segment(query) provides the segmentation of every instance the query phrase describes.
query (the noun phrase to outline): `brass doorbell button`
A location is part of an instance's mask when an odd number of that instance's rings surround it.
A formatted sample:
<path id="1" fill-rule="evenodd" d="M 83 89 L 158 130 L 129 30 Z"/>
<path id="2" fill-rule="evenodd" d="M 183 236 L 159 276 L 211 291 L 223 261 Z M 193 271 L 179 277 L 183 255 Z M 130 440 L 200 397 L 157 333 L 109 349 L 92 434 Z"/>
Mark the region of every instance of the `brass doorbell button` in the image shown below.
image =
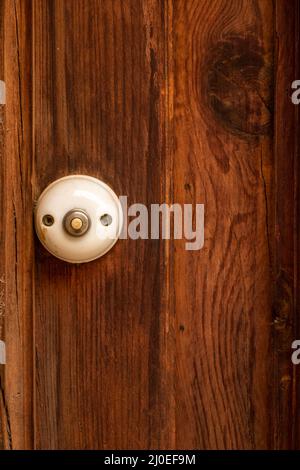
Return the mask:
<path id="1" fill-rule="evenodd" d="M 75 236 L 81 236 L 85 234 L 89 228 L 90 224 L 88 215 L 85 211 L 78 209 L 73 209 L 66 214 L 64 218 L 63 223 L 65 229 L 70 235 Z"/>

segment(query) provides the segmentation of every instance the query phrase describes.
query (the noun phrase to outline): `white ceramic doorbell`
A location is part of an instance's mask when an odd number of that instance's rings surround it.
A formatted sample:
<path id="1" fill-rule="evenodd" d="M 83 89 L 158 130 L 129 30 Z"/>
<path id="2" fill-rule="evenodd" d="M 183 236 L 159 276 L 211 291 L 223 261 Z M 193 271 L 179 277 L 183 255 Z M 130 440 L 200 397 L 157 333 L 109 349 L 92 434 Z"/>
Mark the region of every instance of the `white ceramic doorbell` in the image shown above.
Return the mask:
<path id="1" fill-rule="evenodd" d="M 116 194 L 108 185 L 93 177 L 82 175 L 71 175 L 56 180 L 47 187 L 40 196 L 35 209 L 35 227 L 39 240 L 50 253 L 63 260 L 72 263 L 82 263 L 91 261 L 102 256 L 110 250 L 119 237 L 122 228 L 123 220 L 122 206 Z"/>

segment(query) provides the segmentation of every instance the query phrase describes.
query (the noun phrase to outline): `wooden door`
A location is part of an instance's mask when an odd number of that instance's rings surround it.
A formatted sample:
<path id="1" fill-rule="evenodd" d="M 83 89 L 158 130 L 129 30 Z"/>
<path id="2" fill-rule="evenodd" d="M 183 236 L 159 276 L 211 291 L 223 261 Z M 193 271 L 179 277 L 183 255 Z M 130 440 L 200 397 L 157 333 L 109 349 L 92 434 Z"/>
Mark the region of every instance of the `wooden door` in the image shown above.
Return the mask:
<path id="1" fill-rule="evenodd" d="M 299 369 L 291 363 L 291 343 L 300 336 L 297 303 L 299 296 L 298 258 L 299 132 L 298 107 L 291 102 L 291 83 L 299 77 L 299 0 L 270 0 L 0 0 L 1 78 L 6 84 L 6 104 L 1 104 L 1 212 L 0 337 L 6 346 L 6 365 L 1 365 L 0 426 L 0 447 L 11 449 L 283 449 L 299 448 Z M 120 240 L 105 257 L 83 265 L 70 265 L 51 256 L 36 239 L 32 222 L 33 207 L 44 187 L 61 176 L 80 173 L 96 176 L 110 185 L 118 195 L 128 195 L 128 203 L 201 203 L 205 205 L 205 241 L 202 250 L 186 251 L 184 240 Z"/>

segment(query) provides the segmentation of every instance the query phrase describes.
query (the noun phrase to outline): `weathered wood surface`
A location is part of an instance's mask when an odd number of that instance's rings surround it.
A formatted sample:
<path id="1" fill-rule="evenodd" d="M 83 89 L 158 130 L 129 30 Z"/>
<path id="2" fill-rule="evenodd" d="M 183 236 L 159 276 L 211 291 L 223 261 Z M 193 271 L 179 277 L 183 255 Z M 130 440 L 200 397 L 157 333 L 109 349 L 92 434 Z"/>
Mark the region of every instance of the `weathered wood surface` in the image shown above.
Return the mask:
<path id="1" fill-rule="evenodd" d="M 291 94 L 291 83 L 300 76 L 300 1 L 287 2 L 281 0 L 276 2 L 275 30 L 277 39 L 275 53 L 276 60 L 275 83 L 274 158 L 274 210 L 275 215 L 273 272 L 274 276 L 273 299 L 273 349 L 275 370 L 273 379 L 275 395 L 274 400 L 274 447 L 279 448 L 300 448 L 300 417 L 299 410 L 300 368 L 291 364 L 291 341 L 300 338 L 299 305 L 299 296 L 300 292 L 299 275 L 300 262 L 299 258 L 300 222 L 299 204 L 300 200 L 299 185 L 300 168 L 299 137 L 299 106 L 295 106 L 289 98 Z"/>
<path id="2" fill-rule="evenodd" d="M 174 284 L 176 335 L 176 357 L 178 376 L 176 383 L 176 414 L 177 430 L 176 445 L 181 448 L 266 448 L 271 446 L 270 419 L 270 398 L 272 394 L 272 358 L 270 344 L 271 325 L 270 256 L 268 228 L 271 211 L 270 184 L 272 165 L 272 147 L 273 19 L 272 2 L 240 2 L 216 1 L 207 3 L 178 1 L 174 3 L 174 106 L 174 200 L 181 202 L 205 202 L 205 246 L 200 252 L 185 252 L 182 242 L 175 243 L 174 266 Z"/>
<path id="3" fill-rule="evenodd" d="M 9 447 L 9 444 L 7 440 L 9 434 L 7 431 L 8 424 L 6 410 L 6 403 L 4 387 L 4 366 L 0 361 L 0 449 Z M 0 276 L 0 341 L 5 341 L 5 323 L 4 319 L 5 313 L 5 281 L 3 267 L 1 267 Z M 4 40 L 4 27 L 3 23 L 4 19 L 4 3 L 2 0 L 0 3 L 0 80 L 4 81 L 4 46 L 3 48 Z M 0 161 L 4 161 L 4 144 L 5 110 L 4 104 L 0 104 Z M 0 206 L 2 211 L 4 205 L 4 173 L 2 165 L 0 168 Z M 4 225 L 0 223 L 0 253 L 1 259 L 4 255 L 4 240 L 5 236 Z"/>
<path id="4" fill-rule="evenodd" d="M 4 2 L 2 11 L 5 37 L 4 46 L 4 77 L 6 85 L 5 140 L 4 158 L 1 162 L 4 177 L 3 190 L 3 203 L 1 207 L 3 212 L 3 249 L 1 253 L 1 274 L 5 291 L 4 299 L 5 329 L 5 337 L 7 349 L 7 364 L 5 368 L 5 382 L 3 388 L 4 409 L 3 413 L 4 429 L 4 440 L 7 448 L 31 448 L 33 441 L 33 402 L 34 398 L 33 377 L 33 290 L 34 244 L 32 220 L 32 131 L 32 91 L 31 32 L 30 18 L 31 12 L 31 0 L 13 1 L 8 0 Z"/>
<path id="5" fill-rule="evenodd" d="M 169 392 L 172 388 L 168 349 L 168 311 L 166 301 L 166 270 L 163 241 L 119 241 L 109 255 L 99 260 L 80 266 L 68 265 L 48 255 L 38 245 L 36 253 L 35 306 L 36 382 L 36 447 L 41 448 L 131 448 L 172 446 L 172 416 Z M 165 3 L 157 1 L 141 2 L 90 1 L 41 1 L 34 3 L 34 20 L 35 40 L 34 47 L 35 191 L 36 197 L 50 181 L 67 174 L 84 173 L 99 177 L 110 184 L 118 194 L 128 195 L 128 204 L 135 202 L 149 203 L 164 200 L 166 150 L 165 145 Z"/>
<path id="6" fill-rule="evenodd" d="M 8 354 L 5 376 L 1 370 L 0 424 L 0 446 L 7 448 L 76 448 L 80 449 L 179 448 L 225 449 L 299 448 L 298 373 L 290 364 L 290 343 L 299 334 L 296 307 L 297 281 L 295 206 L 299 168 L 296 130 L 299 125 L 297 110 L 290 104 L 289 87 L 298 69 L 299 1 L 276 0 L 231 0 L 125 0 L 7 0 L 1 3 L 5 37 L 3 73 L 7 84 L 6 141 L 1 193 L 5 221 L 1 229 L 2 280 L 5 287 L 5 332 Z M 104 258 L 82 266 L 71 266 L 50 256 L 32 236 L 32 205 L 46 185 L 56 178 L 73 173 L 87 173 L 102 178 L 131 202 L 205 203 L 205 246 L 199 252 L 184 250 L 184 240 L 121 240 Z"/>

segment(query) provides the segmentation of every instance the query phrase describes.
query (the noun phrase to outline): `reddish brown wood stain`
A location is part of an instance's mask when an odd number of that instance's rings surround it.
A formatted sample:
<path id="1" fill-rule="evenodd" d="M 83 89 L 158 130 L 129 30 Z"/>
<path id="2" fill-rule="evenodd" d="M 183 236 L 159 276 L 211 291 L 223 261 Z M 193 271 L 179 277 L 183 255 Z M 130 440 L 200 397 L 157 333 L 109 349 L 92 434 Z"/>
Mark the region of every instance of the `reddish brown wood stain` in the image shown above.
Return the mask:
<path id="1" fill-rule="evenodd" d="M 7 342 L 8 363 L 0 372 L 0 448 L 69 449 L 131 449 L 168 448 L 229 449 L 299 448 L 299 371 L 290 364 L 290 343 L 300 335 L 296 305 L 298 280 L 296 251 L 297 237 L 298 145 L 297 141 L 298 110 L 290 103 L 290 85 L 299 71 L 299 1 L 235 0 L 1 0 L 0 5 L 2 47 L 0 61 L 0 78 L 5 78 L 7 90 L 5 150 L 1 170 L 1 205 L 5 222 L 0 227 L 2 265 L 0 279 L 6 309 L 0 319 L 0 333 Z M 201 251 L 186 252 L 183 240 L 121 240 L 106 257 L 84 265 L 69 265 L 50 256 L 35 239 L 32 226 L 32 206 L 45 186 L 58 177 L 79 172 L 100 177 L 131 202 L 205 203 L 205 245 Z"/>

